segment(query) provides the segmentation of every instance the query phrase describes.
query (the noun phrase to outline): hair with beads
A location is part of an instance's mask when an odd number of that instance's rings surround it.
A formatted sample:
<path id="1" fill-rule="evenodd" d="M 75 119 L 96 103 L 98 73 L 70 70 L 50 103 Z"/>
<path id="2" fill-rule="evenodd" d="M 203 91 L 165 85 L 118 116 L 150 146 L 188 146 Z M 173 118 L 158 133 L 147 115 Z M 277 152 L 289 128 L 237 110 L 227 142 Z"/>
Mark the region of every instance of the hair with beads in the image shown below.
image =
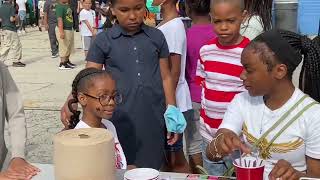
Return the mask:
<path id="1" fill-rule="evenodd" d="M 95 78 L 103 76 L 112 78 L 112 76 L 110 72 L 105 70 L 101 70 L 94 68 L 87 68 L 85 69 L 84 69 L 78 73 L 73 81 L 72 86 L 72 97 L 73 98 L 68 101 L 68 105 L 69 109 L 72 114 L 70 119 L 70 123 L 69 128 L 71 129 L 75 128 L 78 123 L 80 120 L 80 111 L 76 110 L 72 107 L 73 104 L 77 104 L 79 102 L 78 97 L 79 92 L 84 92 L 88 90 L 90 86 L 92 86 L 94 82 Z"/>
<path id="2" fill-rule="evenodd" d="M 283 39 L 291 46 L 298 58 L 296 59 L 300 62 L 295 63 L 298 64 L 303 61 L 299 79 L 299 88 L 314 99 L 320 102 L 320 39 L 318 36 L 312 40 L 305 36 L 297 34 L 293 32 L 282 30 L 278 30 L 278 32 Z M 255 39 L 246 47 L 252 49 L 257 53 L 258 53 L 262 61 L 268 66 L 268 70 L 271 70 L 276 64 L 281 63 L 286 65 L 288 70 L 288 74 L 287 75 L 290 80 L 292 79 L 292 75 L 297 66 L 295 66 L 283 59 L 280 59 L 268 46 L 265 42 Z"/>

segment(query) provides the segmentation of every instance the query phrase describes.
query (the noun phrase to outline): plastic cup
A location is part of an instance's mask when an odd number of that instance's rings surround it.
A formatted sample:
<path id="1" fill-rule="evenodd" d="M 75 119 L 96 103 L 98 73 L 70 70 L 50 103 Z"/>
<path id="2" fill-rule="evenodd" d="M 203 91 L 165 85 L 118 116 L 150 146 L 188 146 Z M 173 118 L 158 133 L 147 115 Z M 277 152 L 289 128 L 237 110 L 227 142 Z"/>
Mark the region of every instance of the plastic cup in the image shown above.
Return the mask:
<path id="1" fill-rule="evenodd" d="M 242 157 L 241 160 L 241 164 L 240 162 L 240 158 L 235 160 L 233 163 L 235 169 L 237 180 L 263 180 L 264 170 L 265 164 L 264 166 L 264 161 L 260 159 L 256 160 L 258 159 L 251 157 Z"/>
<path id="2" fill-rule="evenodd" d="M 124 180 L 158 180 L 159 178 L 160 173 L 157 170 L 149 168 L 136 168 L 138 169 L 134 169 L 127 171 L 124 175 Z"/>

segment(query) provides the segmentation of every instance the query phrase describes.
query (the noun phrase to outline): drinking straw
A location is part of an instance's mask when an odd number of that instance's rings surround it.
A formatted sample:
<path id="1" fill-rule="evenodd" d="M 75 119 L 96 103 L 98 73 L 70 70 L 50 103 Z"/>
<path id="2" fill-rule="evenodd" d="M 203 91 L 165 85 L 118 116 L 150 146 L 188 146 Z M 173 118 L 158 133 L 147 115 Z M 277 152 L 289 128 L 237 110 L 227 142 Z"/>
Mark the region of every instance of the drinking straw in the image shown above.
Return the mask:
<path id="1" fill-rule="evenodd" d="M 256 167 L 257 162 L 255 161 L 257 160 L 254 160 L 253 165 L 253 167 Z"/>
<path id="2" fill-rule="evenodd" d="M 264 160 L 260 160 L 260 165 L 258 166 L 261 166 L 263 161 Z"/>
<path id="3" fill-rule="evenodd" d="M 242 154 L 241 149 L 239 149 L 240 157 L 239 159 L 240 163 L 240 167 L 242 167 Z"/>

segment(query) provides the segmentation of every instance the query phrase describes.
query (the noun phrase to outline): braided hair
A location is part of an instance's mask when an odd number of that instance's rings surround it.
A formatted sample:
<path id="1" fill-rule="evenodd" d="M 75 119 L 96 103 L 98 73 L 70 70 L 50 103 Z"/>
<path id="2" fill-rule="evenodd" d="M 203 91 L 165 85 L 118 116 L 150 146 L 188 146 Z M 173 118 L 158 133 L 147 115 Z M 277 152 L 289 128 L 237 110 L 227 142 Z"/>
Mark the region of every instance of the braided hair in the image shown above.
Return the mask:
<path id="1" fill-rule="evenodd" d="M 70 118 L 70 123 L 69 127 L 70 129 L 74 129 L 80 120 L 80 116 L 81 112 L 77 110 L 75 110 L 72 106 L 73 104 L 77 104 L 79 102 L 78 97 L 78 93 L 81 92 L 87 91 L 92 84 L 93 80 L 97 77 L 105 76 L 108 77 L 112 78 L 112 76 L 110 72 L 109 71 L 101 70 L 94 68 L 87 68 L 85 69 L 84 69 L 78 73 L 73 81 L 72 86 L 72 97 L 73 98 L 68 101 L 68 107 L 70 111 L 72 114 Z"/>
<path id="2" fill-rule="evenodd" d="M 301 49 L 304 59 L 299 79 L 299 88 L 309 95 L 314 99 L 320 102 L 320 38 L 319 36 L 311 41 L 308 37 L 304 36 L 302 36 L 301 47 L 303 49 Z"/>
<path id="3" fill-rule="evenodd" d="M 250 17 L 249 17 L 248 21 L 250 21 L 251 17 L 254 15 L 256 15 L 260 17 L 262 21 L 264 31 L 270 30 L 272 25 L 272 6 L 273 0 L 259 0 L 261 1 L 253 0 L 244 0 L 244 7 L 247 11 Z"/>
<path id="4" fill-rule="evenodd" d="M 280 63 L 287 65 L 288 74 L 287 75 L 290 80 L 292 79 L 292 75 L 294 71 L 302 60 L 303 60 L 302 68 L 300 73 L 299 82 L 299 87 L 302 91 L 311 96 L 314 100 L 320 101 L 320 38 L 318 37 L 313 40 L 310 39 L 306 36 L 300 35 L 293 32 L 282 30 L 278 30 L 281 37 L 288 42 L 288 43 L 293 49 L 298 57 L 297 60 L 296 66 L 292 65 L 292 63 L 287 62 L 283 59 L 278 58 L 272 50 L 268 46 L 267 44 L 261 41 L 255 39 L 246 47 L 255 50 L 255 52 L 259 53 L 261 60 L 266 64 L 269 71 L 277 64 Z"/>

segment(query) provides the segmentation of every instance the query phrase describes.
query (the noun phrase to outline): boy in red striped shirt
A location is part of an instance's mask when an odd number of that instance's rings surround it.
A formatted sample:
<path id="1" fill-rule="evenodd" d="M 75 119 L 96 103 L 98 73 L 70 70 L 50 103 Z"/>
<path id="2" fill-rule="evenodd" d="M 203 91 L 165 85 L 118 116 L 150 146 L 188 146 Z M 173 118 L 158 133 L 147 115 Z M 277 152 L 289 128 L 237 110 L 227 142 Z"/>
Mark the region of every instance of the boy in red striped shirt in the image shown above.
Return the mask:
<path id="1" fill-rule="evenodd" d="M 205 154 L 208 143 L 212 140 L 221 122 L 229 104 L 235 95 L 245 90 L 240 75 L 243 70 L 240 60 L 243 49 L 248 45 L 250 41 L 248 38 L 241 36 L 239 32 L 242 21 L 246 14 L 243 0 L 212 0 L 211 10 L 212 20 L 217 37 L 210 41 L 200 49 L 200 59 L 198 62 L 197 73 L 197 81 L 202 87 L 202 94 L 200 116 L 201 127 L 200 132 L 204 139 L 203 148 L 204 155 L 203 160 L 204 167 L 211 175 L 222 175 L 226 171 L 230 161 L 212 162 L 206 158 Z"/>

